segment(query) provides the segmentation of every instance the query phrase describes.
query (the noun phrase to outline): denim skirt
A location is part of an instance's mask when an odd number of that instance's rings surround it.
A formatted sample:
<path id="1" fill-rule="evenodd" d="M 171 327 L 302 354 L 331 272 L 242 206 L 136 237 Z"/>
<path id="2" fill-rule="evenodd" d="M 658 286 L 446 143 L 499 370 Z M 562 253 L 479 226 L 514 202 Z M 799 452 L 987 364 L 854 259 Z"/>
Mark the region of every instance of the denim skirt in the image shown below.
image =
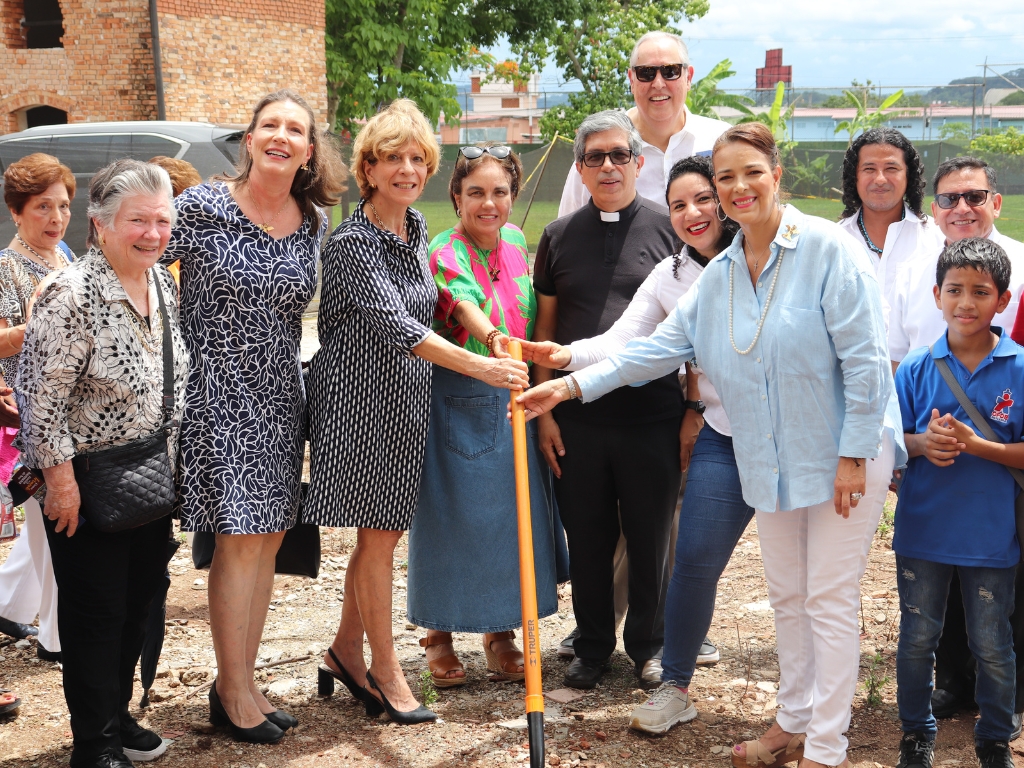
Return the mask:
<path id="1" fill-rule="evenodd" d="M 407 620 L 426 629 L 480 633 L 504 631 L 522 626 L 517 513 L 512 434 L 506 415 L 509 392 L 435 365 L 433 369 L 430 423 L 418 504 L 409 535 L 408 599 Z M 549 616 L 557 611 L 553 524 L 549 500 L 550 475 L 538 446 L 534 422 L 527 424 L 533 541 L 539 617 Z"/>

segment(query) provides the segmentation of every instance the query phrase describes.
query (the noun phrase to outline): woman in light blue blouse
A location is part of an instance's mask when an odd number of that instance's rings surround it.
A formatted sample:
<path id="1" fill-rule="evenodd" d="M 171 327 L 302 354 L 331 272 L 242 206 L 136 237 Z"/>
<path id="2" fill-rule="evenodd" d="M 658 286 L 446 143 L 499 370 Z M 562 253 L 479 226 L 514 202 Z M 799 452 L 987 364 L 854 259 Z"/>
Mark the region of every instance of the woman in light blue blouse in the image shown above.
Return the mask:
<path id="1" fill-rule="evenodd" d="M 734 447 L 745 501 L 755 508 L 770 600 L 775 615 L 780 671 L 777 721 L 761 739 L 735 746 L 732 755 L 734 766 L 779 765 L 799 760 L 801 768 L 846 765 L 846 736 L 859 662 L 859 586 L 898 450 L 888 423 L 897 423 L 887 409 L 895 408 L 880 292 L 864 252 L 836 225 L 779 204 L 781 169 L 772 133 L 760 123 L 735 126 L 720 137 L 714 148 L 715 181 L 723 212 L 743 228 L 730 247 L 708 265 L 698 282 L 650 337 L 633 341 L 621 352 L 590 368 L 536 387 L 519 396 L 532 417 L 576 396 L 588 403 L 620 386 L 653 379 L 694 360 L 715 384 L 733 428 Z M 656 706 L 683 706 L 686 691 L 667 684 Z"/>

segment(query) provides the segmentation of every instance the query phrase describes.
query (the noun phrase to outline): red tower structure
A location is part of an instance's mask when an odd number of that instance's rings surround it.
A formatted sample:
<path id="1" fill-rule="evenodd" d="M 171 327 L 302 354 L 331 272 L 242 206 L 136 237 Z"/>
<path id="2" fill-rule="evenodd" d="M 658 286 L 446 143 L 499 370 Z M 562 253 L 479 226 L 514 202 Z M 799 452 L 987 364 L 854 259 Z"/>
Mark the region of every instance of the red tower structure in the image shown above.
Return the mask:
<path id="1" fill-rule="evenodd" d="M 784 82 L 788 86 L 792 86 L 792 65 L 782 65 L 783 53 L 783 48 L 766 50 L 766 59 L 764 67 L 756 69 L 756 88 L 760 90 L 775 89 L 779 81 Z"/>

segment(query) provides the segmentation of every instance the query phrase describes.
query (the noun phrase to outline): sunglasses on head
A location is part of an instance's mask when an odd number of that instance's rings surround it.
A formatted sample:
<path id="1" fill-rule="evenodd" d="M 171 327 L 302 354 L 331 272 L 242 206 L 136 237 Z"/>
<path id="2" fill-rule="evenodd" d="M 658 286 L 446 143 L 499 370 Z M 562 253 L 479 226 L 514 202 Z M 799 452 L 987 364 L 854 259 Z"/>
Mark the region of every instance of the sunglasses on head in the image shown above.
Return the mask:
<path id="1" fill-rule="evenodd" d="M 659 66 L 653 65 L 641 65 L 632 67 L 637 80 L 645 83 L 654 81 L 659 71 L 665 81 L 669 81 L 681 78 L 684 66 L 683 64 L 668 64 Z"/>
<path id="2" fill-rule="evenodd" d="M 460 147 L 459 153 L 469 160 L 476 159 L 486 153 L 499 160 L 507 158 L 510 154 L 512 150 L 509 146 L 491 146 L 487 147 L 471 146 Z"/>
<path id="3" fill-rule="evenodd" d="M 614 165 L 624 165 L 629 163 L 635 154 L 629 149 L 616 149 L 608 152 L 602 152 L 596 151 L 583 154 L 583 164 L 588 167 L 595 168 L 603 166 L 606 158 L 609 158 Z"/>
<path id="4" fill-rule="evenodd" d="M 987 200 L 990 190 L 971 190 L 963 193 L 940 193 L 935 195 L 934 199 L 939 208 L 948 210 L 956 207 L 962 198 L 972 208 L 984 205 Z"/>

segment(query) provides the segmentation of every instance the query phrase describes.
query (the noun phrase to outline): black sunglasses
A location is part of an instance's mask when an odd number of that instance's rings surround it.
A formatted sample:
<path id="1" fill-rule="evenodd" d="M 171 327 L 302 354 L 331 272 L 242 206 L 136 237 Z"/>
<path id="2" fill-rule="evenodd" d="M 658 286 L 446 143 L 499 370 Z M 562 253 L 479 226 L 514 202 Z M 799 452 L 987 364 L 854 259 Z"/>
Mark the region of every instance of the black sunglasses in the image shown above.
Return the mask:
<path id="1" fill-rule="evenodd" d="M 499 160 L 507 158 L 513 150 L 508 146 L 491 146 L 487 147 L 471 146 L 460 147 L 459 153 L 470 160 L 479 158 L 486 153 Z"/>
<path id="2" fill-rule="evenodd" d="M 991 190 L 971 190 L 963 193 L 944 193 L 936 194 L 934 198 L 939 208 L 947 210 L 955 208 L 958 204 L 961 198 L 972 208 L 984 205 Z"/>
<path id="3" fill-rule="evenodd" d="M 617 149 L 607 152 L 602 152 L 596 151 L 583 154 L 583 164 L 588 167 L 595 168 L 603 166 L 606 158 L 609 158 L 614 165 L 624 165 L 629 163 L 635 154 L 631 150 L 623 149 Z"/>
<path id="4" fill-rule="evenodd" d="M 645 83 L 654 81 L 659 70 L 664 80 L 669 81 L 681 78 L 684 66 L 683 64 L 668 64 L 659 66 L 651 65 L 642 65 L 632 67 L 637 80 Z"/>

